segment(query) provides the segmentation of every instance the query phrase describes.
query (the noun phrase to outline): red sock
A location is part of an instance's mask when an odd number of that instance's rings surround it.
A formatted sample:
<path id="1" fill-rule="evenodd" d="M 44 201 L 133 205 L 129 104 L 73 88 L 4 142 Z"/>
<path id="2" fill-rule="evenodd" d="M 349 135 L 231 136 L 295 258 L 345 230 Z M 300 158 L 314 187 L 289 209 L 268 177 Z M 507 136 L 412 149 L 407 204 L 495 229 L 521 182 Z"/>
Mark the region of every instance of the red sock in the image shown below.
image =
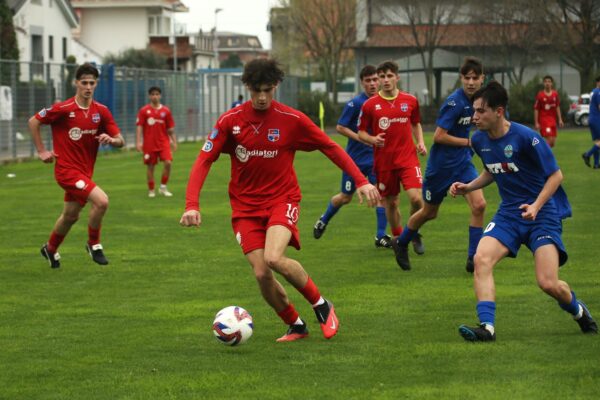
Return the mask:
<path id="1" fill-rule="evenodd" d="M 399 236 L 400 236 L 403 230 L 403 227 L 401 226 L 397 227 L 392 227 L 392 234 L 394 237 Z"/>
<path id="2" fill-rule="evenodd" d="M 58 248 L 63 241 L 65 237 L 65 236 L 59 234 L 54 231 L 53 231 L 50 236 L 49 240 L 48 241 L 47 247 L 50 252 L 56 252 Z"/>
<path id="3" fill-rule="evenodd" d="M 289 303 L 287 307 L 281 311 L 277 312 L 278 316 L 283 320 L 286 325 L 292 325 L 296 322 L 299 317 L 298 313 L 295 309 L 292 303 Z"/>
<path id="4" fill-rule="evenodd" d="M 155 182 L 152 180 L 153 181 L 148 181 L 148 187 L 150 191 L 154 190 L 155 186 Z"/>
<path id="5" fill-rule="evenodd" d="M 167 175 L 162 175 L 161 178 L 161 183 L 162 185 L 166 185 L 169 179 L 169 176 Z"/>
<path id="6" fill-rule="evenodd" d="M 88 240 L 88 244 L 93 246 L 100 243 L 100 233 L 101 227 L 98 227 L 98 229 L 95 229 L 90 226 L 88 226 L 88 235 L 89 239 Z"/>
<path id="7" fill-rule="evenodd" d="M 306 284 L 303 288 L 298 290 L 307 300 L 312 305 L 316 304 L 319 300 L 321 297 L 319 290 L 310 277 L 309 276 Z"/>

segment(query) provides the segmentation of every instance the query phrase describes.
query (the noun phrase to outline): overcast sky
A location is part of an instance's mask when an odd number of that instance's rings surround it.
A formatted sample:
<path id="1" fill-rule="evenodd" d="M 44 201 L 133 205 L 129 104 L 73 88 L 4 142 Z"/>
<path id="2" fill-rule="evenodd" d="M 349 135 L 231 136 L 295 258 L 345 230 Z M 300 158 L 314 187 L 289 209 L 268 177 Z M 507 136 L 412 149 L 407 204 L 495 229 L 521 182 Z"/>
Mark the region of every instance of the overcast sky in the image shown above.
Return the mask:
<path id="1" fill-rule="evenodd" d="M 217 31 L 229 31 L 247 34 L 253 34 L 258 36 L 264 48 L 271 49 L 271 41 L 270 32 L 267 31 L 267 26 L 269 19 L 269 11 L 271 7 L 279 4 L 279 0 L 183 0 L 183 2 L 189 9 L 189 13 L 179 13 L 176 17 L 177 22 L 186 24 L 188 33 L 192 33 L 197 32 L 200 28 L 205 32 L 209 32 L 215 26 L 215 9 L 219 8 L 223 9 L 217 15 Z"/>

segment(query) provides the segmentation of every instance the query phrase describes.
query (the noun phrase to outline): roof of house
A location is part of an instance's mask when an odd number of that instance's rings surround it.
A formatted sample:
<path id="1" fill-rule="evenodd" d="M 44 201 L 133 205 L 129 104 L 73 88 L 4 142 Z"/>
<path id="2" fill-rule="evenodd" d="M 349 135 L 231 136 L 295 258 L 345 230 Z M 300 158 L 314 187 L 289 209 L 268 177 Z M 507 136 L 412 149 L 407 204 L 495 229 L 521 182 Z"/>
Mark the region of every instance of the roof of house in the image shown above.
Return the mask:
<path id="1" fill-rule="evenodd" d="M 72 26 L 77 26 L 79 20 L 74 10 L 71 5 L 70 1 L 66 0 L 56 0 L 59 7 L 65 16 L 71 23 Z M 14 15 L 18 13 L 22 7 L 26 4 L 28 0 L 7 0 L 7 4 L 12 11 Z"/>

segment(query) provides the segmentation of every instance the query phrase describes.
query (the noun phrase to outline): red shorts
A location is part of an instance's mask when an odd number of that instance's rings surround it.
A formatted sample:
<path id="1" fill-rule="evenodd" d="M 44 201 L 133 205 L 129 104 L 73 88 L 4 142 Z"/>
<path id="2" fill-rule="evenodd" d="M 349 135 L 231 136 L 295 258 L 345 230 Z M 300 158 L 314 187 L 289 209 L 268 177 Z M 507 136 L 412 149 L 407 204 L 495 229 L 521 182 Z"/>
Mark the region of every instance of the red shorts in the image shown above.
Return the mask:
<path id="1" fill-rule="evenodd" d="M 59 176 L 55 176 L 58 184 L 65 190 L 64 201 L 67 202 L 76 202 L 83 207 L 87 202 L 89 195 L 96 185 L 90 178 L 77 171 L 74 171 L 66 174 L 63 173 Z"/>
<path id="2" fill-rule="evenodd" d="M 300 249 L 299 232 L 297 226 L 299 215 L 299 205 L 296 203 L 281 203 L 260 211 L 248 216 L 238 217 L 232 219 L 232 227 L 237 240 L 245 254 L 257 249 L 265 249 L 266 232 L 269 227 L 277 225 L 283 226 L 290 230 L 292 234 L 289 244 L 298 250 Z"/>
<path id="3" fill-rule="evenodd" d="M 420 166 L 414 166 L 412 167 L 408 167 L 384 171 L 379 171 L 376 173 L 377 179 L 377 187 L 382 197 L 399 195 L 400 190 L 400 185 L 401 183 L 405 191 L 409 189 L 422 189 L 422 178 Z"/>
<path id="4" fill-rule="evenodd" d="M 159 160 L 164 161 L 172 161 L 172 155 L 171 151 L 170 146 L 167 146 L 162 149 L 158 151 L 154 151 L 148 152 L 144 151 L 143 162 L 146 165 L 156 165 Z"/>
<path id="5" fill-rule="evenodd" d="M 540 133 L 542 137 L 556 137 L 557 135 L 557 129 L 556 125 L 552 126 L 548 125 L 547 126 L 541 125 L 540 129 Z"/>

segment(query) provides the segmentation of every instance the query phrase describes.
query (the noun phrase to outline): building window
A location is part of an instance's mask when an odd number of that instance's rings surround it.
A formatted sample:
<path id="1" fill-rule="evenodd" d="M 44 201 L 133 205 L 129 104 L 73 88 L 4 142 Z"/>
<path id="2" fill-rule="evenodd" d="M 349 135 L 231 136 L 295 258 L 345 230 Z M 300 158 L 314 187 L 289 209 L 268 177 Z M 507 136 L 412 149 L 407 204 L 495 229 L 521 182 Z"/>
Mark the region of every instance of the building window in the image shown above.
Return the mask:
<path id="1" fill-rule="evenodd" d="M 42 0 L 31 0 L 31 4 L 40 5 L 42 5 Z"/>
<path id="2" fill-rule="evenodd" d="M 43 37 L 40 35 L 31 35 L 31 61 L 33 62 L 32 67 L 32 73 L 40 76 L 43 72 L 43 66 L 42 64 L 44 60 L 43 53 Z"/>
<path id="3" fill-rule="evenodd" d="M 63 60 L 66 60 L 67 56 L 67 39 L 68 38 L 64 37 L 62 39 L 62 56 Z"/>
<path id="4" fill-rule="evenodd" d="M 149 35 L 166 36 L 171 34 L 171 17 L 166 17 L 159 15 L 153 15 L 148 17 L 148 31 Z"/>
<path id="5" fill-rule="evenodd" d="M 54 36 L 50 35 L 48 37 L 48 51 L 49 59 L 52 60 L 54 59 L 54 50 L 53 41 L 53 37 Z"/>

